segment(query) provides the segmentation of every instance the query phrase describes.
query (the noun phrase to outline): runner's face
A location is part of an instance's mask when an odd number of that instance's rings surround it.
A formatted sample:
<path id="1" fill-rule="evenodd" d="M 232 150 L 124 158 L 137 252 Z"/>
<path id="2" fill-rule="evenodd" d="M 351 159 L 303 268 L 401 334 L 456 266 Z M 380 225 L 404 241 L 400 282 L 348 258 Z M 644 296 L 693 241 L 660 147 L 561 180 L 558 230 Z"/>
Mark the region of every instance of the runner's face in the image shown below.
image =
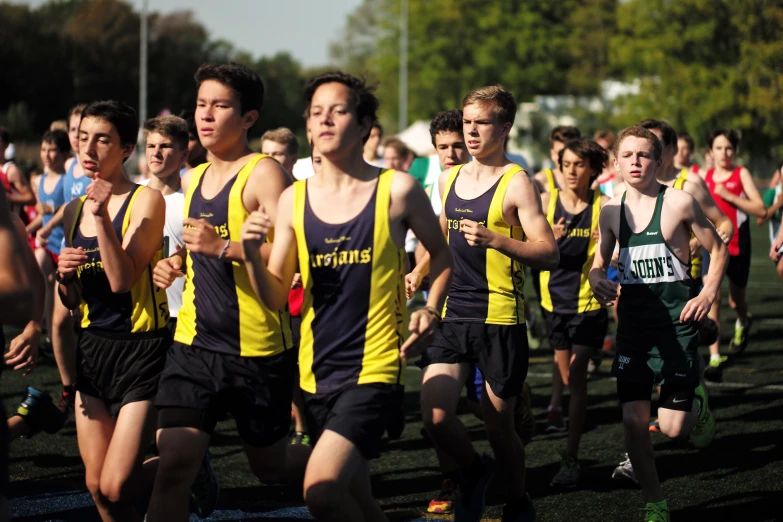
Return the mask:
<path id="1" fill-rule="evenodd" d="M 556 167 L 559 163 L 559 152 L 566 146 L 563 142 L 558 141 L 554 141 L 550 148 L 550 158 Z"/>
<path id="2" fill-rule="evenodd" d="M 187 163 L 194 167 L 203 163 L 206 162 L 206 151 L 200 142 L 197 134 L 189 134 Z"/>
<path id="3" fill-rule="evenodd" d="M 714 139 L 711 150 L 714 163 L 724 169 L 730 169 L 733 165 L 735 154 L 736 151 L 730 141 L 724 136 L 720 135 Z"/>
<path id="4" fill-rule="evenodd" d="M 673 163 L 674 157 L 676 153 L 676 150 L 674 146 L 667 146 L 664 144 L 663 135 L 662 131 L 658 129 L 651 129 L 651 132 L 656 135 L 662 146 L 662 164 L 664 168 L 669 168 Z"/>
<path id="5" fill-rule="evenodd" d="M 511 123 L 501 124 L 495 113 L 495 105 L 490 103 L 483 104 L 473 103 L 463 107 L 463 131 L 469 154 L 476 158 L 485 158 L 503 147 L 504 141 L 511 127 Z"/>
<path id="6" fill-rule="evenodd" d="M 380 142 L 381 137 L 379 128 L 373 127 L 370 132 L 369 138 L 368 139 L 364 146 L 364 150 L 368 153 L 370 153 L 374 158 L 377 154 L 377 150 Z"/>
<path id="7" fill-rule="evenodd" d="M 690 164 L 693 151 L 690 148 L 690 147 L 686 141 L 682 139 L 678 139 L 678 146 L 676 158 L 679 164 L 684 165 L 688 165 Z"/>
<path id="8" fill-rule="evenodd" d="M 255 121 L 258 111 L 249 111 L 243 115 L 241 110 L 238 96 L 231 88 L 215 80 L 206 80 L 199 86 L 195 115 L 195 119 L 201 145 L 208 150 L 219 150 L 225 147 L 230 147 L 242 139 L 243 134 Z"/>
<path id="9" fill-rule="evenodd" d="M 289 153 L 288 148 L 285 144 L 278 143 L 270 140 L 264 140 L 262 143 L 262 153 L 267 154 L 279 162 L 284 169 L 290 173 L 293 169 L 293 166 L 297 158 L 295 154 Z"/>
<path id="10" fill-rule="evenodd" d="M 149 133 L 146 139 L 146 160 L 149 174 L 160 179 L 166 179 L 172 175 L 179 175 L 179 171 L 184 161 L 186 155 L 186 151 L 179 148 L 171 138 L 162 135 L 158 133 Z"/>
<path id="11" fill-rule="evenodd" d="M 571 190 L 576 191 L 581 190 L 590 185 L 590 178 L 595 174 L 589 165 L 588 161 L 581 158 L 571 150 L 566 149 L 563 154 L 561 170 L 565 177 L 567 185 Z"/>
<path id="12" fill-rule="evenodd" d="M 91 179 L 99 172 L 102 179 L 107 179 L 116 174 L 121 175 L 123 161 L 131 154 L 134 148 L 133 144 L 122 145 L 116 129 L 109 121 L 89 115 L 81 120 L 79 130 L 79 160 L 87 176 Z"/>
<path id="13" fill-rule="evenodd" d="M 647 185 L 655 176 L 656 169 L 660 167 L 662 163 L 661 159 L 655 160 L 653 157 L 653 145 L 645 138 L 633 136 L 628 136 L 623 139 L 618 148 L 618 154 L 615 160 L 615 170 L 620 173 L 625 183 L 641 188 Z"/>
<path id="14" fill-rule="evenodd" d="M 470 156 L 467 150 L 463 135 L 458 132 L 451 132 L 443 131 L 435 134 L 435 146 L 439 159 L 441 169 L 445 170 L 453 166 L 468 163 Z"/>
<path id="15" fill-rule="evenodd" d="M 53 142 L 42 142 L 40 152 L 41 160 L 45 168 L 53 172 L 59 173 L 63 171 L 66 158 L 65 154 L 61 152 Z"/>
<path id="16" fill-rule="evenodd" d="M 79 135 L 79 126 L 81 118 L 80 113 L 75 115 L 71 116 L 69 123 L 68 135 L 72 151 L 78 155 Z"/>
<path id="17" fill-rule="evenodd" d="M 399 153 L 396 149 L 390 146 L 386 146 L 383 153 L 384 168 L 397 170 L 406 171 L 405 166 L 404 168 L 406 158 Z"/>
<path id="18" fill-rule="evenodd" d="M 371 123 L 367 117 L 364 122 L 358 121 L 355 106 L 351 101 L 350 88 L 342 83 L 331 82 L 320 85 L 313 94 L 309 110 L 308 125 L 311 131 L 313 144 L 324 157 L 328 157 L 341 154 L 357 146 L 363 147 L 362 139 L 369 131 Z"/>

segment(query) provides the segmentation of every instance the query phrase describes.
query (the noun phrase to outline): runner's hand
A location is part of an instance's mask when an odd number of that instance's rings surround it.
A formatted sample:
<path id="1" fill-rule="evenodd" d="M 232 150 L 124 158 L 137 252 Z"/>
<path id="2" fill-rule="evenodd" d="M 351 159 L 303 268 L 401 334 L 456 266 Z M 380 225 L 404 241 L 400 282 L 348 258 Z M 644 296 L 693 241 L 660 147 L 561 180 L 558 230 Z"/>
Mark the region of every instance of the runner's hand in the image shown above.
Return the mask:
<path id="1" fill-rule="evenodd" d="M 301 273 L 298 272 L 294 274 L 292 281 L 291 289 L 295 289 L 303 287 Z"/>
<path id="2" fill-rule="evenodd" d="M 183 222 L 183 240 L 186 246 L 189 251 L 216 258 L 220 256 L 226 239 L 220 237 L 213 226 L 209 222 L 204 219 L 186 218 Z"/>
<path id="3" fill-rule="evenodd" d="M 36 233 L 36 241 L 39 246 L 44 247 L 48 245 L 48 238 L 51 234 L 51 230 L 47 230 L 47 227 L 41 227 Z"/>
<path id="4" fill-rule="evenodd" d="M 246 258 L 253 254 L 257 254 L 264 243 L 272 225 L 270 218 L 266 213 L 263 206 L 251 213 L 243 224 L 241 231 L 241 241 L 244 255 Z"/>
<path id="5" fill-rule="evenodd" d="M 474 221 L 466 219 L 460 220 L 459 229 L 463 234 L 468 244 L 473 247 L 478 246 L 491 249 L 495 234 L 484 226 Z"/>
<path id="6" fill-rule="evenodd" d="M 181 271 L 182 265 L 182 258 L 178 255 L 177 255 L 160 260 L 153 269 L 153 281 L 155 285 L 162 289 L 166 289 L 170 287 L 177 278 L 183 277 L 186 275 Z"/>
<path id="7" fill-rule="evenodd" d="M 8 351 L 5 355 L 5 365 L 13 366 L 14 371 L 23 370 L 22 376 L 26 376 L 36 367 L 41 332 L 40 327 L 28 325 L 22 333 L 13 339 L 10 343 Z"/>
<path id="8" fill-rule="evenodd" d="M 400 350 L 400 358 L 407 361 L 421 354 L 428 345 L 440 322 L 440 318 L 432 308 L 423 308 L 412 313 L 410 319 L 408 328 L 411 334 L 402 346 Z"/>
<path id="9" fill-rule="evenodd" d="M 88 258 L 82 247 L 74 248 L 70 247 L 66 247 L 61 249 L 59 257 L 57 269 L 63 277 L 69 276 L 74 277 L 77 273 L 78 267 L 86 263 Z"/>
<path id="10" fill-rule="evenodd" d="M 565 229 L 565 220 L 562 216 L 557 223 L 552 225 L 553 234 L 556 241 L 560 239 L 564 235 Z"/>
<path id="11" fill-rule="evenodd" d="M 597 282 L 593 288 L 593 292 L 599 303 L 605 306 L 614 306 L 618 297 L 619 297 L 621 290 L 621 286 L 612 281 L 606 279 L 602 279 Z"/>
<path id="12" fill-rule="evenodd" d="M 414 270 L 405 276 L 405 284 L 406 298 L 408 299 L 412 298 L 418 289 L 422 281 L 422 277 L 420 273 Z"/>
<path id="13" fill-rule="evenodd" d="M 772 260 L 776 262 L 780 260 L 781 255 L 778 251 L 783 247 L 783 234 L 779 234 L 771 246 L 769 255 Z"/>
<path id="14" fill-rule="evenodd" d="M 96 216 L 105 212 L 107 212 L 107 205 L 111 196 L 113 185 L 104 179 L 100 179 L 100 174 L 96 172 L 94 179 L 88 186 L 86 190 L 87 200 L 90 204 L 88 208 L 91 213 Z"/>
<path id="15" fill-rule="evenodd" d="M 680 322 L 685 323 L 691 321 L 700 321 L 709 312 L 713 300 L 703 295 L 699 294 L 698 296 L 688 301 L 682 311 L 680 317 Z"/>

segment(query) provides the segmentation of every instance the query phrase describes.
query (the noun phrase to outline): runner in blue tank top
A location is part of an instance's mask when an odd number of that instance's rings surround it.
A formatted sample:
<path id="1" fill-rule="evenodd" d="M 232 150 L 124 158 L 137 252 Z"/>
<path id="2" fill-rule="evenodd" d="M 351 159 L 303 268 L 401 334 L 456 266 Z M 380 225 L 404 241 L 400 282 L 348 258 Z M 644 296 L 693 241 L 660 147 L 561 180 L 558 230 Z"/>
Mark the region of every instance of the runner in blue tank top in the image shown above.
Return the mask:
<path id="1" fill-rule="evenodd" d="M 704 447 L 710 443 L 715 429 L 715 421 L 708 407 L 706 392 L 699 382 L 698 343 L 697 322 L 706 315 L 717 293 L 728 259 L 727 248 L 692 196 L 685 191 L 669 189 L 655 180 L 656 172 L 662 165 L 662 145 L 652 132 L 641 127 L 632 127 L 621 131 L 615 144 L 615 169 L 620 173 L 627 188 L 626 193 L 609 201 L 602 210 L 599 223 L 601 240 L 589 278 L 596 299 L 605 306 L 618 306 L 617 354 L 613 366 L 623 415 L 627 450 L 643 493 L 647 520 L 669 521 L 667 504 L 663 499 L 654 461 L 654 452 L 648 429 L 652 385 L 660 385 L 659 420 L 661 432 L 671 438 L 691 440 L 696 447 Z M 690 232 L 711 252 L 712 262 L 703 289 L 697 294 L 690 272 Z M 619 241 L 619 284 L 607 280 L 606 273 L 615 245 Z"/>

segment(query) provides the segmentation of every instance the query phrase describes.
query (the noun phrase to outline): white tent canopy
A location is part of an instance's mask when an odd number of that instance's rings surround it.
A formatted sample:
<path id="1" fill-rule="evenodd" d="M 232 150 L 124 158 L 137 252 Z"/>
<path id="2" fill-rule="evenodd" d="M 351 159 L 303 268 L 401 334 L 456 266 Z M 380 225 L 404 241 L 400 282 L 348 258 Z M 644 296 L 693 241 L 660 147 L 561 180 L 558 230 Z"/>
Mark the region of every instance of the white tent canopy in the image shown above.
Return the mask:
<path id="1" fill-rule="evenodd" d="M 429 131 L 430 121 L 424 120 L 418 120 L 396 136 L 405 143 L 407 147 L 420 157 L 424 157 L 434 153 L 434 149 Z"/>

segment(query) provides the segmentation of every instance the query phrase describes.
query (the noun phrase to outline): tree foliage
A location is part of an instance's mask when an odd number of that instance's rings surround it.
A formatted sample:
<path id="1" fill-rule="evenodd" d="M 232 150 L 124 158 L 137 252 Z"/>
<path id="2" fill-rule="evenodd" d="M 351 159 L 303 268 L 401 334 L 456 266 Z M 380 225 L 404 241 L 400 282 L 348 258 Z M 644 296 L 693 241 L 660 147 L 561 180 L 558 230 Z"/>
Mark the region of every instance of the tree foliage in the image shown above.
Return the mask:
<path id="1" fill-rule="evenodd" d="M 137 108 L 139 97 L 140 16 L 127 2 L 116 0 L 67 0 L 47 3 L 36 9 L 20 5 L 0 3 L 0 99 L 0 124 L 9 126 L 16 140 L 37 140 L 52 120 L 64 118 L 69 108 L 77 103 L 101 99 L 119 99 Z M 199 65 L 207 61 L 243 63 L 258 72 L 266 86 L 266 102 L 258 124 L 251 130 L 254 137 L 271 127 L 286 126 L 303 135 L 304 123 L 301 116 L 304 105 L 301 94 L 305 80 L 300 65 L 287 54 L 256 59 L 225 41 L 210 39 L 209 34 L 189 10 L 167 14 L 149 13 L 148 78 L 148 114 L 154 115 L 165 109 L 175 113 L 195 107 L 196 89 L 193 76 Z"/>

